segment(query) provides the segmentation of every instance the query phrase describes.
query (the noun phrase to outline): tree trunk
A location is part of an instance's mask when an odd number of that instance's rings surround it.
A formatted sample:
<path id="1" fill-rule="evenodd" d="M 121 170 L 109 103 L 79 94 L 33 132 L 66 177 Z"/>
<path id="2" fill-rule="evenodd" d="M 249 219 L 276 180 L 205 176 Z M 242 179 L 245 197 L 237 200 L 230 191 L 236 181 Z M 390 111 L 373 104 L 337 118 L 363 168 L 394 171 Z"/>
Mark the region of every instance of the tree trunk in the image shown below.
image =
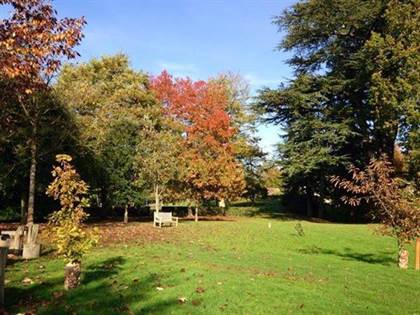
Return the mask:
<path id="1" fill-rule="evenodd" d="M 409 252 L 407 250 L 403 249 L 399 251 L 399 267 L 403 269 L 407 269 L 408 268 L 409 256 Z"/>
<path id="2" fill-rule="evenodd" d="M 159 185 L 155 185 L 155 208 L 158 213 L 160 210 L 160 200 Z"/>
<path id="3" fill-rule="evenodd" d="M 319 218 L 323 218 L 324 217 L 325 207 L 324 201 L 325 197 L 325 180 L 323 176 L 321 176 L 320 181 L 320 194 L 319 211 Z"/>
<path id="4" fill-rule="evenodd" d="M 187 217 L 191 218 L 193 215 L 192 209 L 189 205 L 188 210 L 188 212 Z"/>
<path id="5" fill-rule="evenodd" d="M 27 220 L 26 216 L 27 204 L 26 205 L 27 198 L 24 192 L 22 192 L 21 195 L 21 224 L 25 224 L 25 223 Z"/>
<path id="6" fill-rule="evenodd" d="M 306 199 L 306 208 L 307 216 L 309 217 L 313 217 L 313 211 L 312 204 L 310 196 L 307 196 Z"/>
<path id="7" fill-rule="evenodd" d="M 5 300 L 4 293 L 5 271 L 6 269 L 7 255 L 9 246 L 9 242 L 8 240 L 4 241 L 0 239 L 0 312 L 1 312 L 4 305 Z"/>
<path id="8" fill-rule="evenodd" d="M 128 222 L 128 207 L 126 204 L 124 212 L 124 223 L 127 224 Z"/>
<path id="9" fill-rule="evenodd" d="M 99 214 L 102 218 L 106 218 L 108 216 L 110 207 L 109 204 L 110 204 L 109 201 L 108 195 L 109 197 L 109 193 L 108 189 L 103 187 L 101 190 L 100 194 L 101 198 L 100 203 L 100 210 Z"/>
<path id="10" fill-rule="evenodd" d="M 307 216 L 309 217 L 313 217 L 312 197 L 312 193 L 311 189 L 310 189 L 307 184 L 306 189 L 306 208 Z"/>
<path id="11" fill-rule="evenodd" d="M 75 288 L 79 286 L 80 282 L 81 266 L 81 262 L 77 261 L 73 261 L 75 262 L 69 263 L 65 266 L 65 271 L 64 269 L 65 275 L 64 286 L 65 290 L 70 290 Z"/>
<path id="12" fill-rule="evenodd" d="M 34 220 L 34 214 L 35 194 L 36 178 L 37 158 L 37 154 L 36 133 L 36 129 L 34 126 L 34 136 L 31 142 L 30 150 L 31 156 L 30 170 L 29 179 L 29 192 L 28 201 L 27 220 L 27 224 L 33 224 Z"/>
<path id="13" fill-rule="evenodd" d="M 196 206 L 195 211 L 195 222 L 198 222 L 198 206 Z"/>

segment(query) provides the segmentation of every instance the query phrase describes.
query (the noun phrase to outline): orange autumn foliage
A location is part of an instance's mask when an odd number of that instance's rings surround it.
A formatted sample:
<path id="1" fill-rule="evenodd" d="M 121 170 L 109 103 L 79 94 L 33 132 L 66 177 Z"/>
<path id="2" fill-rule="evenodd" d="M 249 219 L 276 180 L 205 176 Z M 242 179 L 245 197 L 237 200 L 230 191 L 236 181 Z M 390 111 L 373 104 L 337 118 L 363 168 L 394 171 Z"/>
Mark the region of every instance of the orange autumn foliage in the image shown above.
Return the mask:
<path id="1" fill-rule="evenodd" d="M 64 18 L 59 20 L 56 16 L 56 12 L 49 1 L 41 0 L 0 0 L 0 5 L 11 5 L 12 13 L 10 17 L 0 21 L 0 72 L 3 78 L 10 79 L 19 87 L 19 92 L 26 94 L 31 94 L 37 89 L 46 85 L 54 73 L 59 69 L 63 57 L 74 58 L 79 54 L 72 48 L 80 43 L 83 36 L 81 30 L 85 22 L 84 18 Z"/>
<path id="2" fill-rule="evenodd" d="M 196 81 L 190 79 L 174 78 L 165 71 L 151 80 L 151 87 L 159 100 L 163 103 L 167 115 L 171 117 L 181 125 L 184 132 L 182 140 L 184 149 L 180 157 L 185 163 L 181 185 L 183 192 L 198 203 L 212 199 L 232 199 L 242 194 L 245 186 L 244 181 L 243 170 L 239 163 L 235 160 L 232 145 L 232 140 L 237 131 L 232 126 L 231 118 L 227 112 L 228 98 L 225 86 L 216 82 Z"/>

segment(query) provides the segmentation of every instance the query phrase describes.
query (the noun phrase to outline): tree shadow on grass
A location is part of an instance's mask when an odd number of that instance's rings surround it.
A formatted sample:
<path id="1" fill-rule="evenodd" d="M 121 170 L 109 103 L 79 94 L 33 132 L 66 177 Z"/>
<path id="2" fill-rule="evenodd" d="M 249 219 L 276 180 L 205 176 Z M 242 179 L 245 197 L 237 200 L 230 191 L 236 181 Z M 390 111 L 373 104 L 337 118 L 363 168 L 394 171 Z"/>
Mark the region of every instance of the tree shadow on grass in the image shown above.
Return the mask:
<path id="1" fill-rule="evenodd" d="M 160 300 L 153 303 L 147 303 L 159 280 L 158 275 L 151 273 L 147 276 L 127 281 L 118 277 L 127 259 L 121 256 L 116 256 L 94 264 L 88 264 L 84 270 L 82 265 L 82 283 L 78 288 L 68 292 L 63 291 L 63 278 L 61 277 L 46 280 L 44 283 L 39 283 L 26 287 L 6 287 L 6 309 L 12 313 L 23 312 L 29 312 L 39 314 L 115 314 L 164 313 L 167 308 L 177 304 L 177 299 Z M 140 309 L 131 310 L 132 304 L 144 302 L 145 306 Z"/>
<path id="2" fill-rule="evenodd" d="M 325 249 L 315 246 L 304 249 L 300 249 L 299 252 L 303 254 L 310 255 L 332 255 L 340 257 L 345 260 L 349 260 L 358 261 L 371 264 L 379 264 L 387 266 L 395 264 L 395 260 L 392 256 L 393 252 L 386 251 L 382 251 L 375 253 L 360 253 L 356 252 L 352 249 L 347 247 L 341 251 L 337 250 Z"/>

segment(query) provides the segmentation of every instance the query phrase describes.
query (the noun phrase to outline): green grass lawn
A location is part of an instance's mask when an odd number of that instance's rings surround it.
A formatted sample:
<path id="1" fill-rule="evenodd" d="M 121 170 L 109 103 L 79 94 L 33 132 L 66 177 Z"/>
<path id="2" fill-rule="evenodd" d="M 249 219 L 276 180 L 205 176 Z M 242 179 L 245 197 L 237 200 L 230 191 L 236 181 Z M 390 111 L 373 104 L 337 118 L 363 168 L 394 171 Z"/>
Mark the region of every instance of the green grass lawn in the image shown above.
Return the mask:
<path id="1" fill-rule="evenodd" d="M 262 218 L 235 218 L 234 221 L 219 221 L 183 222 L 176 228 L 153 229 L 150 223 L 132 223 L 127 226 L 109 227 L 106 231 L 106 243 L 90 253 L 83 263 L 83 272 L 82 286 L 71 292 L 63 292 L 63 262 L 51 255 L 32 262 L 16 262 L 8 266 L 6 276 L 7 281 L 6 296 L 7 309 L 12 312 L 36 310 L 37 314 L 277 314 L 298 313 L 321 314 L 420 314 L 420 272 L 415 272 L 412 258 L 409 271 L 399 270 L 395 263 L 395 243 L 392 239 L 374 234 L 372 226 L 301 222 L 305 233 L 303 237 L 298 236 L 294 227 L 298 221 Z M 27 276 L 35 282 L 26 286 L 22 281 Z M 178 302 L 181 297 L 187 298 L 185 303 Z M 411 249 L 410 258 L 414 256 Z"/>

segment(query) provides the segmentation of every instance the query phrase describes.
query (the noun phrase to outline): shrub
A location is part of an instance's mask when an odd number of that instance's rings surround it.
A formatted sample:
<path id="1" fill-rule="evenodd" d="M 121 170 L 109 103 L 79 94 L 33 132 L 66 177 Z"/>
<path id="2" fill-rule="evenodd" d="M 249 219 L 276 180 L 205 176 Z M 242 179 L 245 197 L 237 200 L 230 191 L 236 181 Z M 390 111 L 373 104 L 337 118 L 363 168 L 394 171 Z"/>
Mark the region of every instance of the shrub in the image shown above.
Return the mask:
<path id="1" fill-rule="evenodd" d="M 372 159 L 364 171 L 352 166 L 350 168 L 350 172 L 353 178 L 349 180 L 335 176 L 331 178 L 336 187 L 340 187 L 352 195 L 342 197 L 343 201 L 353 206 L 357 206 L 363 201 L 373 204 L 371 213 L 374 219 L 379 220 L 382 224 L 379 230 L 382 234 L 395 237 L 397 241 L 398 251 L 400 259 L 408 254 L 404 249 L 404 244 L 411 242 L 415 238 L 420 236 L 420 202 L 418 193 L 412 184 L 400 178 L 394 176 L 394 170 L 391 163 L 387 159 L 385 155 L 378 159 Z"/>
<path id="2" fill-rule="evenodd" d="M 82 180 L 77 172 L 70 163 L 72 159 L 69 155 L 61 154 L 56 156 L 56 160 L 60 165 L 53 168 L 52 174 L 54 178 L 53 182 L 48 186 L 47 195 L 60 202 L 61 209 L 52 213 L 49 218 L 49 230 L 52 237 L 52 241 L 57 247 L 58 254 L 64 258 L 67 263 L 65 278 L 65 287 L 68 289 L 76 287 L 79 283 L 81 263 L 82 256 L 98 241 L 98 234 L 96 230 L 90 231 L 86 231 L 82 226 L 83 222 L 87 219 L 88 215 L 83 209 L 89 206 L 88 195 L 88 185 Z"/>

